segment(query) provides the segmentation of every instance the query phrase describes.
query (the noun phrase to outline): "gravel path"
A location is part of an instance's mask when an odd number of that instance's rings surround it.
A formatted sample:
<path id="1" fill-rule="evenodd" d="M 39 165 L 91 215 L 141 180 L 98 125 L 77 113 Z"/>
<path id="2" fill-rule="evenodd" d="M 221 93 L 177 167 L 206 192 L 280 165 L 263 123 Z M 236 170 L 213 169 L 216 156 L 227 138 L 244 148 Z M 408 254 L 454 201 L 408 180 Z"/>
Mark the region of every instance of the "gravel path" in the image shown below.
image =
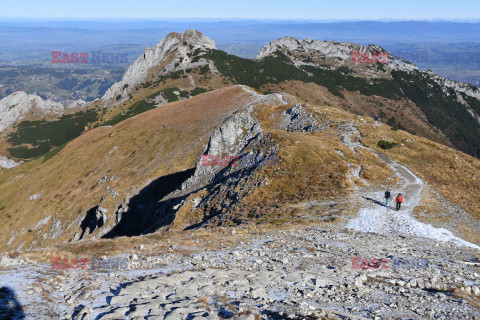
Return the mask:
<path id="1" fill-rule="evenodd" d="M 442 241 L 451 241 L 461 246 L 465 246 L 480 249 L 480 247 L 456 237 L 453 233 L 446 229 L 442 228 L 436 228 L 430 225 L 417 221 L 413 216 L 413 210 L 421 201 L 424 184 L 422 180 L 415 175 L 410 170 L 380 153 L 376 153 L 396 174 L 400 181 L 392 192 L 392 197 L 388 206 L 384 205 L 384 190 L 380 190 L 372 194 L 372 198 L 366 197 L 368 199 L 359 199 L 359 203 L 364 205 L 359 211 L 358 217 L 349 221 L 346 227 L 355 230 L 365 232 L 372 232 L 384 234 L 399 234 L 406 233 L 422 237 L 426 237 Z M 404 201 L 400 211 L 396 211 L 394 199 L 399 192 L 403 195 Z"/>

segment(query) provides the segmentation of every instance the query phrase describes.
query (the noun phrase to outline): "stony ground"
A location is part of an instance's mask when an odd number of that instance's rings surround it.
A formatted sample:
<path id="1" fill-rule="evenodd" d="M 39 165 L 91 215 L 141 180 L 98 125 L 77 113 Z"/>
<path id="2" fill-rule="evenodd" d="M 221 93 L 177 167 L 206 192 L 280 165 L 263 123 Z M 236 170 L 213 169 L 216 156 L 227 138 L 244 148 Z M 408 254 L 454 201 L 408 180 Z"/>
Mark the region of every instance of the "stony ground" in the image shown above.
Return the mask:
<path id="1" fill-rule="evenodd" d="M 348 230 L 313 226 L 293 230 L 262 234 L 252 234 L 239 242 L 235 249 L 201 250 L 201 240 L 196 247 L 171 247 L 171 251 L 160 255 L 148 256 L 142 252 L 152 252 L 152 248 L 143 248 L 135 255 L 128 256 L 128 270 L 53 270 L 47 265 L 35 265 L 37 277 L 30 283 L 14 283 L 15 276 L 10 273 L 10 286 L 17 291 L 18 300 L 24 307 L 27 318 L 60 319 L 313 319 L 317 318 L 362 319 L 480 319 L 477 296 L 480 292 L 478 253 L 473 249 L 460 249 L 455 244 L 407 235 L 383 235 L 353 232 Z M 358 269 L 361 264 L 356 259 L 352 266 L 352 256 L 369 260 L 369 269 Z M 15 273 L 32 271 L 32 265 L 17 266 Z M 390 259 L 382 265 L 374 264 L 375 259 Z M 400 258 L 413 259 L 408 263 L 397 263 Z M 4 273 L 2 279 L 9 275 Z"/>

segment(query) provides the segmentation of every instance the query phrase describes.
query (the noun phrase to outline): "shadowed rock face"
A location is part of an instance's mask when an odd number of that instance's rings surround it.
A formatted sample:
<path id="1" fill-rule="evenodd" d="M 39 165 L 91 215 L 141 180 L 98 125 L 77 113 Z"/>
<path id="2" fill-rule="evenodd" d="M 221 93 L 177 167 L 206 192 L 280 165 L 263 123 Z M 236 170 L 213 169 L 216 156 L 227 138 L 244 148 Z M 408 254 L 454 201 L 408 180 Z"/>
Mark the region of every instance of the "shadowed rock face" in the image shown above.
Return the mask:
<path id="1" fill-rule="evenodd" d="M 136 236 L 153 232 L 160 228 L 169 224 L 173 218 L 171 215 L 173 205 L 181 200 L 169 198 L 162 200 L 168 195 L 180 187 L 183 182 L 193 174 L 193 168 L 183 171 L 161 177 L 153 181 L 139 192 L 139 193 L 130 199 L 128 206 L 122 205 L 117 209 L 116 216 L 116 224 L 112 229 L 104 232 L 103 238 L 113 238 L 119 236 Z"/>
<path id="2" fill-rule="evenodd" d="M 0 319 L 5 319 L 18 320 L 25 319 L 25 315 L 21 305 L 17 299 L 15 293 L 11 288 L 7 287 L 2 287 L 0 290 Z"/>
<path id="3" fill-rule="evenodd" d="M 82 234 L 80 236 L 80 240 L 86 235 L 90 234 L 98 228 L 102 228 L 106 221 L 105 214 L 108 210 L 98 205 L 88 210 L 86 215 L 80 226 L 82 230 Z"/>

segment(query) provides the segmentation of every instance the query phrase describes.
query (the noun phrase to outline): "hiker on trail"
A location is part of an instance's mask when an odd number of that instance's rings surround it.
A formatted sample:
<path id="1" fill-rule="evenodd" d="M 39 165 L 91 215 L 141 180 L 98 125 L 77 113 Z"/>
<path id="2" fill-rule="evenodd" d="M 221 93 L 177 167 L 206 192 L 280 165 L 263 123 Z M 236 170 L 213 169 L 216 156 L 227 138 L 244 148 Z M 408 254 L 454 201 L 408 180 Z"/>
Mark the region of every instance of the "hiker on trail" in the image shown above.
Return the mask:
<path id="1" fill-rule="evenodd" d="M 387 189 L 385 193 L 385 196 L 384 196 L 386 200 L 385 206 L 388 206 L 388 202 L 391 196 L 391 194 L 389 190 Z"/>
<path id="2" fill-rule="evenodd" d="M 401 194 L 398 194 L 395 200 L 396 202 L 396 209 L 397 211 L 400 210 L 401 206 L 402 201 L 403 203 L 403 198 Z"/>

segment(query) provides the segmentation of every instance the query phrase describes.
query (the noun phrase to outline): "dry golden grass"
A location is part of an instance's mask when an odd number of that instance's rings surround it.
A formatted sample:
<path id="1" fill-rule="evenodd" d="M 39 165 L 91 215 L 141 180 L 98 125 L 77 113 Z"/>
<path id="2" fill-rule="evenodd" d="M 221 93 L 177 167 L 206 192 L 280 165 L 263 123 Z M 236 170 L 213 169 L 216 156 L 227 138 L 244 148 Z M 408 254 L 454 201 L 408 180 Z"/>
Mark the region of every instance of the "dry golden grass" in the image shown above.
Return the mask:
<path id="1" fill-rule="evenodd" d="M 66 244 L 78 229 L 68 227 L 77 218 L 81 220 L 87 210 L 95 206 L 106 193 L 106 184 L 98 184 L 101 177 L 116 174 L 119 178 L 107 184 L 118 192 L 118 197 L 106 196 L 101 206 L 108 208 L 109 219 L 115 219 L 114 212 L 124 199 L 133 196 L 153 179 L 193 167 L 213 131 L 228 115 L 251 102 L 252 96 L 239 87 L 228 87 L 197 96 L 188 100 L 172 103 L 136 116 L 111 127 L 100 127 L 87 132 L 67 145 L 58 155 L 44 163 L 39 160 L 33 160 L 13 169 L 0 171 L 0 209 L 0 225 L 2 250 L 28 245 L 42 246 L 64 244 L 58 249 L 77 254 L 89 253 L 110 255 L 134 247 L 139 243 L 152 243 L 175 239 L 188 244 L 188 234 L 179 230 L 203 220 L 203 214 L 188 206 L 182 207 L 168 231 L 144 237 L 120 238 L 109 240 Z M 249 193 L 229 215 L 252 220 L 251 227 L 258 223 L 272 227 L 293 228 L 312 221 L 310 216 L 326 219 L 324 223 L 335 223 L 337 217 L 356 213 L 352 203 L 342 200 L 352 193 L 354 185 L 364 187 L 366 183 L 352 177 L 348 164 L 363 168 L 361 176 L 371 188 L 384 183 L 396 183 L 392 170 L 368 150 L 357 149 L 359 156 L 339 141 L 335 126 L 349 122 L 355 122 L 361 132 L 361 143 L 378 150 L 377 143 L 381 138 L 404 144 L 382 152 L 408 167 L 449 200 L 462 206 L 476 217 L 480 219 L 480 181 L 480 161 L 444 146 L 402 131 L 393 131 L 387 126 L 373 126 L 371 121 L 363 123 L 360 117 L 331 106 L 308 107 L 321 121 L 331 121 L 332 127 L 316 133 L 286 132 L 276 128 L 276 116 L 291 106 L 260 106 L 257 114 L 264 130 L 271 135 L 275 144 L 279 144 L 278 165 L 265 167 L 256 174 L 267 182 Z M 50 219 L 43 227 L 35 228 L 37 222 L 48 216 L 58 219 L 64 232 L 54 239 L 43 240 L 43 234 L 52 229 L 57 220 Z M 326 208 L 308 204 L 327 200 L 337 202 L 335 206 Z M 19 234 L 10 247 L 6 245 L 13 230 Z M 39 192 L 43 193 L 42 199 L 29 202 L 28 197 Z M 219 232 L 218 240 L 227 246 L 226 241 Z M 191 194 L 189 201 L 201 194 Z M 335 150 L 341 151 L 344 156 L 340 156 Z M 424 207 L 431 210 L 427 202 Z"/>
<path id="2" fill-rule="evenodd" d="M 124 199 L 133 196 L 151 180 L 169 174 L 192 168 L 216 125 L 233 112 L 249 103 L 252 98 L 251 94 L 238 87 L 229 87 L 197 96 L 188 100 L 172 103 L 136 116 L 111 127 L 100 127 L 87 132 L 67 145 L 60 153 L 42 164 L 42 159 L 30 161 L 13 169 L 0 171 L 0 213 L 1 219 L 0 224 L 2 249 L 9 249 L 6 245 L 13 231 L 20 234 L 12 243 L 13 248 L 24 242 L 25 247 L 36 240 L 36 246 L 69 241 L 78 229 L 67 229 L 73 220 L 84 217 L 87 210 L 95 206 L 106 193 L 106 184 L 98 183 L 102 177 L 116 174 L 119 178 L 107 184 L 119 193 L 115 198 L 107 195 L 102 203 L 111 219 L 115 219 L 114 212 Z M 58 219 L 64 232 L 52 240 L 43 240 L 43 234 L 55 224 L 56 220 L 50 220 L 42 227 L 37 229 L 33 226 L 39 221 L 48 216 Z M 29 201 L 29 196 L 40 192 L 44 196 L 39 200 Z"/>

